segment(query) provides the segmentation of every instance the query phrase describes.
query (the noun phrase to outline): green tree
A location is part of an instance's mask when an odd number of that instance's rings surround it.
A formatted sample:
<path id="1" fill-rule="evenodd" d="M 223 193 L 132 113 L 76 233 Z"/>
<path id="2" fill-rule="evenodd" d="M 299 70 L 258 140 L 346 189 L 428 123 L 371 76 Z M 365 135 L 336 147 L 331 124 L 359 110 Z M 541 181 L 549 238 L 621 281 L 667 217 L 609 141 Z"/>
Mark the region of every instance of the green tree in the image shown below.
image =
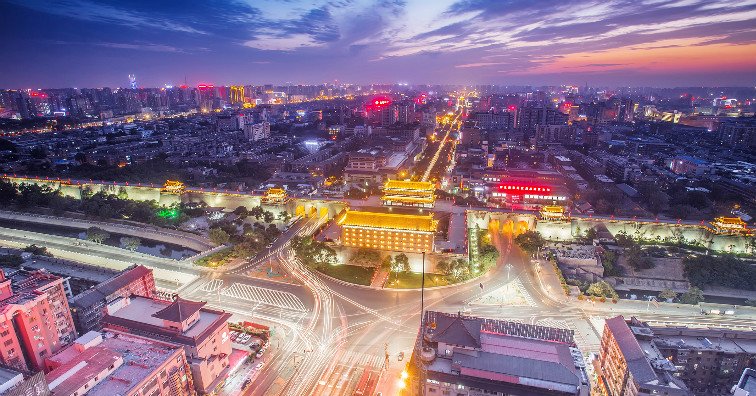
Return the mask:
<path id="1" fill-rule="evenodd" d="M 381 267 L 382 269 L 392 271 L 393 266 L 394 264 L 393 259 L 391 255 L 386 255 L 381 261 Z"/>
<path id="2" fill-rule="evenodd" d="M 610 250 L 606 250 L 601 256 L 602 260 L 602 264 L 604 268 L 604 276 L 615 276 L 619 275 L 619 268 L 616 266 L 617 262 L 617 257 L 616 253 Z"/>
<path id="3" fill-rule="evenodd" d="M 653 268 L 654 264 L 651 258 L 645 254 L 639 245 L 634 245 L 628 249 L 626 253 L 627 255 L 627 260 L 628 264 L 636 270 L 641 270 Z"/>
<path id="4" fill-rule="evenodd" d="M 586 294 L 598 297 L 618 298 L 618 295 L 611 285 L 604 281 L 599 281 L 589 285 L 586 291 Z"/>
<path id="5" fill-rule="evenodd" d="M 374 267 L 380 265 L 381 260 L 379 252 L 375 250 L 371 249 L 364 248 L 360 248 L 351 256 L 350 260 L 350 264 L 366 267 Z"/>
<path id="6" fill-rule="evenodd" d="M 233 250 L 233 256 L 241 258 L 248 258 L 254 256 L 259 250 L 262 244 L 253 240 L 247 239 L 243 241 L 234 245 Z"/>
<path id="7" fill-rule="evenodd" d="M 265 212 L 262 206 L 257 206 L 249 210 L 249 216 L 255 217 L 255 219 L 260 220 L 263 216 L 264 212 Z"/>
<path id="8" fill-rule="evenodd" d="M 661 299 L 669 301 L 674 300 L 678 295 L 678 293 L 670 289 L 664 289 L 659 293 L 658 297 Z"/>
<path id="9" fill-rule="evenodd" d="M 545 240 L 538 231 L 530 230 L 515 237 L 515 241 L 521 249 L 531 255 L 537 252 L 539 248 L 543 247 L 545 244 Z"/>
<path id="10" fill-rule="evenodd" d="M 6 205 L 10 204 L 16 200 L 18 196 L 18 191 L 15 185 L 12 183 L 2 179 L 0 179 L 0 203 Z"/>
<path id="11" fill-rule="evenodd" d="M 17 254 L 8 254 L 6 255 L 0 255 L 0 267 L 8 267 L 17 268 L 21 266 L 24 262 L 23 258 Z"/>
<path id="12" fill-rule="evenodd" d="M 598 233 L 595 227 L 591 227 L 586 230 L 584 238 L 583 237 L 584 241 L 589 243 L 598 238 Z"/>
<path id="13" fill-rule="evenodd" d="M 635 242 L 631 236 L 624 231 L 619 231 L 614 237 L 615 240 L 618 246 L 625 248 L 631 247 L 631 246 L 635 245 Z"/>
<path id="14" fill-rule="evenodd" d="M 405 272 L 406 273 L 410 272 L 410 266 L 408 257 L 403 253 L 399 253 L 399 254 L 395 256 L 394 260 L 395 264 L 399 269 L 401 272 Z"/>
<path id="15" fill-rule="evenodd" d="M 449 265 L 448 275 L 456 282 L 468 279 L 471 273 L 470 268 L 470 264 L 466 260 L 460 259 L 455 259 L 450 262 Z"/>
<path id="16" fill-rule="evenodd" d="M 286 223 L 287 223 L 291 220 L 292 216 L 288 211 L 282 211 L 281 213 L 280 211 L 278 218 L 281 222 Z"/>
<path id="17" fill-rule="evenodd" d="M 86 239 L 92 242 L 98 243 L 102 243 L 110 237 L 110 234 L 106 231 L 97 227 L 89 227 L 86 232 Z"/>
<path id="18" fill-rule="evenodd" d="M 135 251 L 141 246 L 141 242 L 140 238 L 136 237 L 125 236 L 120 238 L 120 243 L 122 247 L 131 251 Z"/>
<path id="19" fill-rule="evenodd" d="M 481 243 L 478 259 L 482 271 L 484 271 L 494 266 L 498 260 L 499 256 L 499 252 L 493 245 Z"/>
<path id="20" fill-rule="evenodd" d="M 692 304 L 694 305 L 704 301 L 703 291 L 697 287 L 691 287 L 688 291 L 680 296 L 679 301 L 685 304 Z"/>
<path id="21" fill-rule="evenodd" d="M 436 271 L 439 272 L 444 275 L 447 276 L 451 275 L 452 271 L 452 267 L 450 262 L 445 260 L 441 260 L 437 262 L 436 267 Z"/>
<path id="22" fill-rule="evenodd" d="M 657 215 L 665 210 L 669 207 L 669 196 L 665 193 L 659 190 L 655 190 L 651 192 L 647 199 L 648 208 L 653 214 Z"/>
<path id="23" fill-rule="evenodd" d="M 719 256 L 708 256 L 688 257 L 683 260 L 683 270 L 685 275 L 691 284 L 697 287 L 702 288 L 709 286 L 721 286 L 731 288 L 749 290 L 756 290 L 756 269 L 745 261 L 738 258 L 732 255 L 723 255 Z"/>
<path id="24" fill-rule="evenodd" d="M 52 254 L 48 251 L 46 247 L 41 247 L 34 244 L 27 246 L 22 250 L 25 252 L 40 256 L 47 256 L 52 257 Z"/>
<path id="25" fill-rule="evenodd" d="M 263 221 L 267 223 L 271 223 L 275 220 L 275 216 L 272 212 L 268 211 L 264 211 L 263 214 Z"/>
<path id="26" fill-rule="evenodd" d="M 214 227 L 216 228 L 211 228 L 208 232 L 208 236 L 210 240 L 214 243 L 218 245 L 224 245 L 230 241 L 230 236 L 228 232 L 218 227 Z"/>
<path id="27" fill-rule="evenodd" d="M 241 218 L 246 218 L 249 214 L 249 213 L 246 207 L 244 206 L 238 206 L 233 212 L 233 213 Z"/>

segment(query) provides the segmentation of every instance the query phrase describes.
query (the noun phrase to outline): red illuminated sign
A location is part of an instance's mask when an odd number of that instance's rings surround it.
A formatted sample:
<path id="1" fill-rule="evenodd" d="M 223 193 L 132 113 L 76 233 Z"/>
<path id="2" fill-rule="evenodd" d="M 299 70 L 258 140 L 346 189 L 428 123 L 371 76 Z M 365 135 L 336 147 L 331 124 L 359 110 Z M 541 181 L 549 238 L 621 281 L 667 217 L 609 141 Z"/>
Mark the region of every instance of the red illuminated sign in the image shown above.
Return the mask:
<path id="1" fill-rule="evenodd" d="M 198 89 L 210 89 L 214 87 L 214 85 L 210 84 L 199 84 L 198 87 Z"/>
<path id="2" fill-rule="evenodd" d="M 378 106 L 385 105 L 389 104 L 390 102 L 389 100 L 383 99 L 381 100 L 376 100 L 374 101 L 374 105 Z"/>
<path id="3" fill-rule="evenodd" d="M 512 194 L 535 193 L 551 193 L 551 187 L 538 186 L 526 185 L 499 185 L 498 188 L 500 191 L 504 191 Z"/>

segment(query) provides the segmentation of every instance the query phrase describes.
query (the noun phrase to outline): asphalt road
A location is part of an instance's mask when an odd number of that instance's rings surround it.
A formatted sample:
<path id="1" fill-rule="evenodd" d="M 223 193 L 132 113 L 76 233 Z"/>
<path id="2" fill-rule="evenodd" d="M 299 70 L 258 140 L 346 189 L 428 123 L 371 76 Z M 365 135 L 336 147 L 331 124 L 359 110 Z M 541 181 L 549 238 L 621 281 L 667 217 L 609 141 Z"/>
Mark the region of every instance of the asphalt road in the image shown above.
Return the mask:
<path id="1" fill-rule="evenodd" d="M 288 243 L 293 236 L 313 233 L 323 219 L 307 218 L 297 223 L 277 240 L 270 249 L 252 260 L 227 271 L 200 271 L 182 266 L 178 262 L 151 257 L 136 257 L 126 250 L 94 244 L 73 245 L 69 238 L 11 230 L 0 229 L 1 238 L 23 244 L 33 242 L 63 251 L 91 255 L 99 259 L 116 258 L 125 262 L 137 262 L 191 276 L 193 280 L 183 285 L 180 294 L 185 298 L 208 301 L 209 306 L 231 312 L 233 321 L 251 320 L 272 326 L 276 334 L 272 341 L 275 346 L 259 360 L 266 362 L 260 371 L 244 365 L 229 381 L 224 394 L 272 395 L 351 395 L 360 377 L 367 372 L 380 375 L 376 390 L 386 395 L 399 394 L 399 376 L 412 351 L 420 321 L 421 291 L 376 290 L 336 282 L 309 271 L 295 257 Z M 584 353 L 597 353 L 603 319 L 621 314 L 634 316 L 658 325 L 686 325 L 743 328 L 756 327 L 756 310 L 741 307 L 736 316 L 701 316 L 697 307 L 662 303 L 657 307 L 643 302 L 622 300 L 617 304 L 580 301 L 565 297 L 549 266 L 539 266 L 512 243 L 512 234 L 497 233 L 491 237 L 501 254 L 496 267 L 481 277 L 470 282 L 425 292 L 425 309 L 466 314 L 571 329 L 578 345 Z M 273 260 L 295 280 L 295 284 L 251 277 L 248 272 Z M 242 391 L 240 387 L 246 378 L 254 379 L 252 385 Z M 406 359 L 400 363 L 397 354 L 403 351 Z"/>

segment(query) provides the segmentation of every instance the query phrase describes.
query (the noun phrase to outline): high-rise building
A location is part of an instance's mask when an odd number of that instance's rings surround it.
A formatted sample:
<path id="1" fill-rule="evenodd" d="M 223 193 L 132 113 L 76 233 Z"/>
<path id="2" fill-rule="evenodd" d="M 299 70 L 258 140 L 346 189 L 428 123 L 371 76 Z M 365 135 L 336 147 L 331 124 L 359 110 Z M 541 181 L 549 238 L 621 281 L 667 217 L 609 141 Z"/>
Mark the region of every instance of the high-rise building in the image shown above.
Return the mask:
<path id="1" fill-rule="evenodd" d="M 243 131 L 245 139 L 252 141 L 255 141 L 271 137 L 270 136 L 270 122 L 262 122 L 258 123 L 251 123 L 243 125 Z"/>
<path id="2" fill-rule="evenodd" d="M 429 311 L 425 315 L 410 364 L 413 379 L 418 383 L 410 385 L 424 395 L 458 395 L 473 396 L 496 395 L 527 396 L 565 395 L 586 396 L 591 392 L 582 354 L 574 345 L 573 331 L 506 321 Z"/>
<path id="3" fill-rule="evenodd" d="M 534 129 L 538 125 L 563 125 L 567 123 L 569 116 L 560 112 L 555 109 L 542 107 L 532 107 L 528 106 L 517 109 L 517 127 L 523 129 Z"/>
<path id="4" fill-rule="evenodd" d="M 0 344 L 0 363 L 22 370 L 41 370 L 45 359 L 75 339 L 76 334 L 67 299 L 63 278 L 51 274 L 43 270 L 34 271 L 20 270 L 7 274 L 0 270 Z"/>
<path id="5" fill-rule="evenodd" d="M 130 74 L 128 75 L 129 83 L 129 88 L 134 90 L 138 89 L 138 87 L 136 77 L 134 74 Z"/>
<path id="6" fill-rule="evenodd" d="M 721 123 L 718 130 L 718 137 L 721 143 L 726 146 L 744 149 L 756 149 L 756 117 L 748 118 L 738 119 Z"/>
<path id="7" fill-rule="evenodd" d="M 119 274 L 76 296 L 72 299 L 70 305 L 72 317 L 80 335 L 93 330 L 98 331 L 102 329 L 101 320 L 106 313 L 107 306 L 117 300 L 134 295 L 139 295 L 147 297 L 153 297 L 155 289 L 155 283 L 152 270 L 141 265 L 135 265 L 124 270 Z"/>
<path id="8" fill-rule="evenodd" d="M 594 363 L 598 377 L 596 391 L 596 395 L 607 396 L 664 395 L 677 396 L 692 396 L 693 394 L 681 380 L 675 375 L 678 370 L 647 337 L 636 338 L 636 334 L 640 334 L 648 331 L 635 326 L 631 328 L 622 316 L 606 319 L 601 343 L 600 356 Z"/>
<path id="9" fill-rule="evenodd" d="M 227 312 L 204 308 L 205 303 L 186 300 L 177 296 L 173 302 L 138 296 L 132 296 L 113 303 L 109 306 L 107 314 L 102 320 L 104 329 L 128 333 L 178 345 L 184 348 L 191 371 L 195 388 L 201 394 L 211 393 L 223 384 L 230 370 L 229 359 L 231 352 L 231 341 L 229 337 L 228 319 L 232 316 Z"/>
<path id="10" fill-rule="evenodd" d="M 478 112 L 470 115 L 469 119 L 476 121 L 478 126 L 482 129 L 487 130 L 505 130 L 514 128 L 515 122 L 514 112 L 502 112 L 498 113 L 488 112 Z"/>

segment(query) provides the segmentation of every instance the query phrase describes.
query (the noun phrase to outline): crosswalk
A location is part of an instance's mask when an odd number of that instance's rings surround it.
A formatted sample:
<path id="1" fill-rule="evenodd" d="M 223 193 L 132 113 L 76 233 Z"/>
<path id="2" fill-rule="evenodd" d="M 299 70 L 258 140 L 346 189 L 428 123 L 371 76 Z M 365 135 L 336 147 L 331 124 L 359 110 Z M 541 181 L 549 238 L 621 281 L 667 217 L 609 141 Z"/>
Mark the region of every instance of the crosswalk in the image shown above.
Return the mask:
<path id="1" fill-rule="evenodd" d="M 557 328 L 566 329 L 571 329 L 567 321 L 563 320 L 562 320 L 546 318 L 544 319 L 539 320 L 534 324 L 541 326 Z"/>
<path id="2" fill-rule="evenodd" d="M 352 351 L 350 350 L 344 353 L 339 360 L 340 364 L 355 367 L 363 367 L 382 368 L 385 361 L 385 356 Z"/>
<path id="3" fill-rule="evenodd" d="M 536 307 L 537 303 L 523 285 L 522 280 L 518 277 L 507 283 L 471 301 L 471 304 L 480 305 L 495 305 L 511 307 L 518 306 Z"/>
<path id="4" fill-rule="evenodd" d="M 303 302 L 298 297 L 291 293 L 238 283 L 233 283 L 232 285 L 220 291 L 220 294 L 257 303 L 273 306 L 296 311 L 304 312 L 308 311 Z"/>
<path id="5" fill-rule="evenodd" d="M 200 289 L 200 290 L 211 293 L 218 291 L 223 285 L 223 280 L 219 279 L 213 279 L 203 285 Z"/>

